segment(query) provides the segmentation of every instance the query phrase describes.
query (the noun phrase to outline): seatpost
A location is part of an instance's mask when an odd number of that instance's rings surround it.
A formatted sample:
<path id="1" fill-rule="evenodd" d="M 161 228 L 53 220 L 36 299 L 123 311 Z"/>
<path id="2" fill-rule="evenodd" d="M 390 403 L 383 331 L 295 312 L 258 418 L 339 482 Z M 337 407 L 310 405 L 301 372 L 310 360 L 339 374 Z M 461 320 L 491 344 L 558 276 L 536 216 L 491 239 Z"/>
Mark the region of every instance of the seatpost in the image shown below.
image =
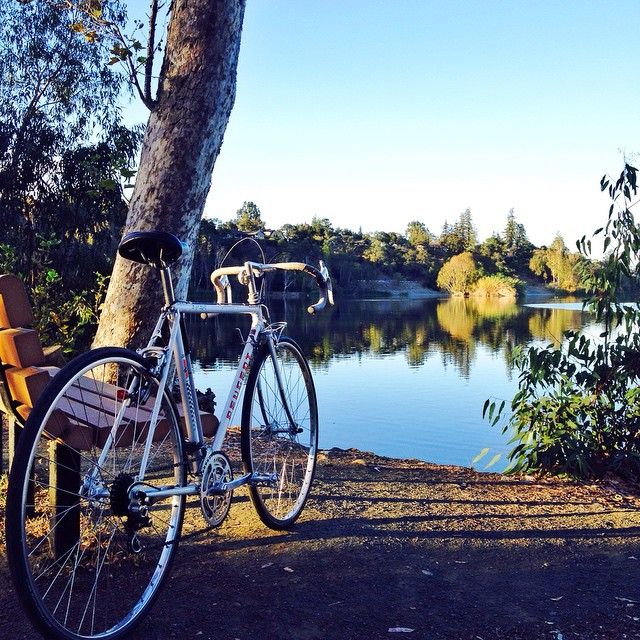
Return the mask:
<path id="1" fill-rule="evenodd" d="M 161 281 L 166 305 L 169 306 L 175 302 L 175 295 L 170 271 L 167 266 L 163 266 L 159 268 Z"/>

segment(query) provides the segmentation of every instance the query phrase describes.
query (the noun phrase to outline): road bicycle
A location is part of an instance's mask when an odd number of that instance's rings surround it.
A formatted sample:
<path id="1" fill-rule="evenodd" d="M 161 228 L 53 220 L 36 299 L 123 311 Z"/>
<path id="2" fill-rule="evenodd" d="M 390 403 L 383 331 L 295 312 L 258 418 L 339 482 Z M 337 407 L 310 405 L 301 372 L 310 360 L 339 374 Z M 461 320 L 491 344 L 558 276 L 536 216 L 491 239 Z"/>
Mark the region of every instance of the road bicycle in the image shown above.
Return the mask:
<path id="1" fill-rule="evenodd" d="M 315 279 L 321 299 L 307 310 L 313 314 L 334 301 L 328 270 L 294 262 L 269 264 L 254 262 L 218 269 L 211 275 L 217 298 L 216 303 L 176 301 L 169 266 L 182 255 L 182 243 L 172 234 L 157 231 L 127 233 L 118 250 L 122 257 L 157 268 L 166 300 L 147 347 L 137 352 L 117 347 L 98 348 L 73 359 L 53 378 L 34 407 L 19 440 L 9 480 L 6 517 L 7 553 L 16 592 L 36 628 L 48 638 L 116 638 L 126 635 L 148 611 L 170 571 L 180 539 L 187 496 L 198 496 L 203 516 L 211 527 L 219 525 L 228 514 L 233 490 L 247 484 L 253 505 L 264 524 L 275 529 L 288 529 L 301 514 L 313 483 L 318 443 L 318 418 L 316 396 L 309 366 L 297 343 L 283 335 L 286 322 L 271 322 L 257 280 L 277 270 L 301 271 Z M 190 314 L 243 314 L 251 317 L 250 328 L 220 420 L 198 408 L 184 317 Z M 240 446 L 242 474 L 235 478 L 229 457 L 222 450 L 226 434 Z M 235 275 L 248 292 L 247 303 L 233 303 L 229 279 Z M 181 403 L 176 407 L 171 382 L 176 379 Z M 233 418 L 241 403 L 240 427 Z"/>

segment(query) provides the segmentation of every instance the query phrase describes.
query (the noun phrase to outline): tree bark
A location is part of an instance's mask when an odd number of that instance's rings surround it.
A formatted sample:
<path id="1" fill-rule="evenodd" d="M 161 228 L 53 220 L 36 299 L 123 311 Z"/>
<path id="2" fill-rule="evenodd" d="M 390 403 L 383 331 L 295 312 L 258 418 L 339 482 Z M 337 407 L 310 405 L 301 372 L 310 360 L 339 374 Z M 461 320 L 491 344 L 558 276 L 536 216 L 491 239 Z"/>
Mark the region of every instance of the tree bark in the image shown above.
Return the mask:
<path id="1" fill-rule="evenodd" d="M 172 268 L 177 297 L 186 295 L 200 220 L 211 183 L 212 171 L 223 141 L 224 134 L 235 98 L 237 64 L 245 4 L 245 0 L 174 0 L 168 32 L 157 103 L 150 115 L 143 143 L 140 164 L 124 231 L 164 230 L 172 233 L 188 245 L 188 249 Z M 93 346 L 112 345 L 142 346 L 148 340 L 162 303 L 159 279 L 155 269 L 125 260 L 117 256 Z"/>

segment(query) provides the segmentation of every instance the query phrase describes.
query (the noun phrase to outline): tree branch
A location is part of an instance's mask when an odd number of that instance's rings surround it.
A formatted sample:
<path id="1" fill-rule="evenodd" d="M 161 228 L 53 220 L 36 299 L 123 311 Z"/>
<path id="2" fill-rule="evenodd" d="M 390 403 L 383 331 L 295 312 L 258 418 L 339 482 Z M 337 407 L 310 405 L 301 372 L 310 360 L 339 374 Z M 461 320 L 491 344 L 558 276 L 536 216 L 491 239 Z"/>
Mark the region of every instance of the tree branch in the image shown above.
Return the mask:
<path id="1" fill-rule="evenodd" d="M 151 87 L 153 64 L 155 53 L 155 37 L 158 9 L 158 0 L 151 0 L 151 4 L 149 20 L 149 34 L 147 44 L 147 55 L 145 63 L 145 71 L 144 94 L 148 101 L 153 101 L 151 94 Z"/>
<path id="2" fill-rule="evenodd" d="M 109 20 L 85 7 L 76 0 L 61 0 L 63 6 L 82 15 L 98 29 L 109 35 L 117 44 L 114 48 L 119 47 L 119 51 L 112 52 L 117 56 L 124 65 L 131 82 L 142 102 L 150 111 L 154 109 L 156 102 L 151 95 L 151 71 L 153 64 L 153 55 L 155 48 L 154 42 L 158 8 L 158 0 L 152 0 L 151 8 L 150 41 L 147 47 L 147 52 L 152 52 L 145 62 L 145 74 L 144 89 L 140 84 L 138 77 L 139 68 L 134 62 L 130 47 L 131 41 L 125 36 L 117 23 Z M 91 34 L 80 25 L 87 38 Z M 59 0 L 48 0 L 55 3 Z"/>
<path id="3" fill-rule="evenodd" d="M 149 96 L 148 96 L 140 85 L 138 78 L 138 72 L 132 58 L 132 55 L 127 55 L 125 62 L 131 81 L 144 105 L 151 111 L 155 106 L 155 101 Z M 127 42 L 119 27 L 115 24 L 111 24 L 112 32 L 115 38 L 127 49 Z"/>

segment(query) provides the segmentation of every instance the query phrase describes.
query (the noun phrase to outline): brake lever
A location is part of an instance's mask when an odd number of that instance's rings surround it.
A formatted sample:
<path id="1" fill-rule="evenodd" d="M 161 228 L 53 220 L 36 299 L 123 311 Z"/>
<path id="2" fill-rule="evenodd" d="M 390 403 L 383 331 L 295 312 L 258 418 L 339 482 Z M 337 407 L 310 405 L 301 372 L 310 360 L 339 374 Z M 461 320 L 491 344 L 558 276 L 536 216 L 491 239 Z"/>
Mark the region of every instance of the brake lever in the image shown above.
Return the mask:
<path id="1" fill-rule="evenodd" d="M 325 281 L 327 288 L 327 298 L 330 305 L 334 305 L 334 301 L 331 277 L 327 268 L 324 262 L 321 259 L 319 262 L 320 272 Z"/>

